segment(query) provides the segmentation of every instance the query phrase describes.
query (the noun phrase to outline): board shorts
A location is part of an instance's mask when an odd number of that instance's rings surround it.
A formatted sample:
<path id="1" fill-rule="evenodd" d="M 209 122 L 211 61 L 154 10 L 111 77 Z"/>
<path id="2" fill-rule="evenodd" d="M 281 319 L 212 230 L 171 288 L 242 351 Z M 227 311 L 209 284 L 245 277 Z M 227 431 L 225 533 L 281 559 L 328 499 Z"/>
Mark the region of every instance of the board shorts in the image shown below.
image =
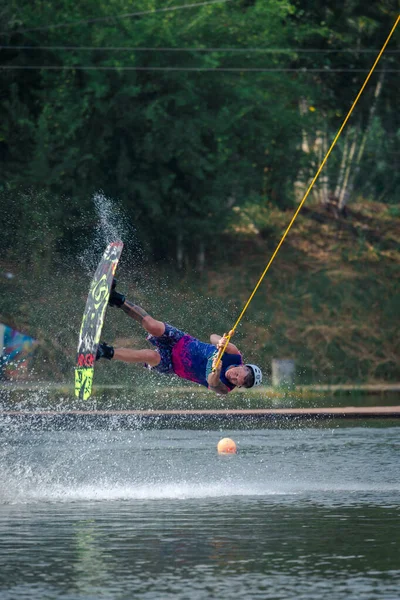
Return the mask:
<path id="1" fill-rule="evenodd" d="M 165 331 L 163 335 L 159 336 L 148 335 L 146 339 L 155 347 L 161 358 L 160 363 L 156 366 L 151 367 L 146 362 L 144 366 L 149 369 L 157 371 L 164 374 L 174 374 L 172 362 L 172 348 L 187 334 L 167 323 L 165 323 Z"/>

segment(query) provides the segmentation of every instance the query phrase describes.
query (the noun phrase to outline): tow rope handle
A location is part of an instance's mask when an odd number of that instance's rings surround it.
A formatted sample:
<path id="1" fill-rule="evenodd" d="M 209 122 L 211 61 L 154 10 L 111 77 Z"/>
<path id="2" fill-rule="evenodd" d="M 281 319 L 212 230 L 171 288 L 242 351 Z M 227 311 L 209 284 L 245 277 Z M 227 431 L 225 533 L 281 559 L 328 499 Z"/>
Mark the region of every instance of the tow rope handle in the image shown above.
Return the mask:
<path id="1" fill-rule="evenodd" d="M 234 328 L 230 330 L 228 334 L 224 333 L 222 337 L 227 338 L 227 340 L 225 344 L 222 348 L 219 348 L 218 353 L 216 357 L 214 365 L 211 372 L 215 372 L 218 366 L 222 359 L 222 357 L 229 343 L 231 338 L 234 334 L 235 333 L 235 329 Z"/>

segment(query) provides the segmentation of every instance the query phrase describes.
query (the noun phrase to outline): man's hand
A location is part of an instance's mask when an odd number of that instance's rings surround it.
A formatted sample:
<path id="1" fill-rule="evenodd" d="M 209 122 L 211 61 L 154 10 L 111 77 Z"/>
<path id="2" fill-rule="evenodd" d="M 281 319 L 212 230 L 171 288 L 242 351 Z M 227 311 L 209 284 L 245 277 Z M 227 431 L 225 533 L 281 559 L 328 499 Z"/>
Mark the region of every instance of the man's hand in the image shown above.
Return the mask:
<path id="1" fill-rule="evenodd" d="M 229 392 L 229 388 L 220 380 L 220 376 L 222 367 L 222 361 L 218 362 L 220 363 L 216 367 L 217 357 L 216 355 L 213 359 L 212 367 L 213 365 L 213 371 L 209 375 L 207 380 L 209 388 L 210 389 L 218 394 L 226 394 Z"/>
<path id="2" fill-rule="evenodd" d="M 215 355 L 212 362 L 212 369 L 214 374 L 215 372 L 218 376 L 218 380 L 220 377 L 220 375 L 222 367 L 222 361 L 219 361 L 218 366 L 217 364 L 217 360 L 218 356 L 216 355 Z"/>
<path id="3" fill-rule="evenodd" d="M 224 347 L 226 343 L 228 338 L 226 336 L 222 336 L 222 337 L 217 334 L 211 334 L 210 339 L 211 343 L 219 349 L 223 348 Z M 238 349 L 235 345 L 230 342 L 229 342 L 226 348 L 225 352 L 228 354 L 240 354 L 239 350 Z"/>
<path id="4" fill-rule="evenodd" d="M 217 343 L 217 348 L 220 349 L 224 348 L 225 346 L 228 342 L 228 338 L 224 336 L 225 337 L 221 337 Z"/>

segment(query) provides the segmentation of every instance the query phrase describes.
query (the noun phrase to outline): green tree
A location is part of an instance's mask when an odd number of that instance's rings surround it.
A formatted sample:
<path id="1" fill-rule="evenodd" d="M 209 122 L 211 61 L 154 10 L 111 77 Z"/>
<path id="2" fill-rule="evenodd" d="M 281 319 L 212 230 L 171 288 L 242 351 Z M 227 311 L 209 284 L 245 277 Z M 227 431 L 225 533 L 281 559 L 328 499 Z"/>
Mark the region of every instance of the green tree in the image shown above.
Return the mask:
<path id="1" fill-rule="evenodd" d="M 46 0 L 14 2 L 3 15 L 4 43 L 25 48 L 4 49 L 4 64 L 24 69 L 2 70 L 0 144 L 3 190 L 38 190 L 53 197 L 55 246 L 68 246 L 95 227 L 95 219 L 90 217 L 93 194 L 100 190 L 124 206 L 142 239 L 157 257 L 175 258 L 179 265 L 203 265 L 207 248 L 218 243 L 218 234 L 235 221 L 238 207 L 272 203 L 284 208 L 292 203 L 294 182 L 309 181 L 328 143 L 339 126 L 361 84 L 364 74 L 336 72 L 349 66 L 366 68 L 371 56 L 360 52 L 345 54 L 349 48 L 378 46 L 387 34 L 393 15 L 393 3 L 386 0 L 364 9 L 360 0 L 340 5 L 305 1 L 261 0 L 224 3 L 166 12 L 175 2 L 163 3 L 163 11 L 129 18 L 114 18 L 133 11 L 127 0 L 104 2 L 63 0 L 56 5 Z M 331 159 L 318 189 L 333 192 L 337 189 L 382 194 L 382 180 L 389 196 L 398 188 L 398 173 L 390 165 L 390 157 L 398 146 L 398 112 L 395 105 L 394 79 L 388 74 L 378 91 L 376 82 L 362 98 L 353 122 Z M 47 218 L 46 194 L 38 195 L 35 210 Z M 156 10 L 153 0 L 142 0 L 135 8 L 136 13 Z M 332 67 L 328 73 L 316 74 L 298 72 L 304 67 Z M 379 165 L 374 176 L 365 177 L 374 160 Z M 370 145 L 379 138 L 383 143 L 370 154 Z M 295 51 L 311 47 L 322 51 L 306 54 Z M 284 49 L 284 52 L 262 52 L 255 49 Z M 389 55 L 387 66 L 395 65 L 395 55 Z M 323 54 L 324 49 L 338 49 L 338 53 Z M 276 68 L 279 72 L 256 71 Z"/>
<path id="2" fill-rule="evenodd" d="M 293 29 L 293 38 L 298 40 L 300 49 L 306 52 L 299 54 L 295 64 L 301 64 L 310 69 L 325 69 L 324 73 L 309 74 L 315 84 L 310 90 L 311 94 L 301 100 L 300 107 L 303 118 L 303 148 L 307 155 L 301 176 L 304 186 L 310 181 L 358 93 L 378 53 L 394 24 L 398 13 L 398 5 L 392 0 L 385 0 L 367 5 L 359 0 L 343 3 L 328 2 L 312 3 L 299 0 L 295 1 L 296 11 L 290 25 Z M 394 34 L 376 70 L 359 100 L 351 118 L 315 187 L 315 195 L 324 203 L 333 197 L 338 203 L 339 211 L 343 210 L 348 200 L 356 195 L 378 197 L 388 202 L 393 201 L 400 182 L 399 170 L 389 168 L 387 150 L 396 155 L 399 151 L 397 133 L 400 125 L 396 98 L 399 40 L 399 36 Z M 385 132 L 387 143 L 376 145 L 378 129 Z M 386 170 L 385 186 L 377 173 Z M 297 25 L 305 21 L 309 22 L 309 29 Z M 319 49 L 319 52 L 307 52 L 309 48 Z M 376 160 L 374 165 L 372 155 Z"/>

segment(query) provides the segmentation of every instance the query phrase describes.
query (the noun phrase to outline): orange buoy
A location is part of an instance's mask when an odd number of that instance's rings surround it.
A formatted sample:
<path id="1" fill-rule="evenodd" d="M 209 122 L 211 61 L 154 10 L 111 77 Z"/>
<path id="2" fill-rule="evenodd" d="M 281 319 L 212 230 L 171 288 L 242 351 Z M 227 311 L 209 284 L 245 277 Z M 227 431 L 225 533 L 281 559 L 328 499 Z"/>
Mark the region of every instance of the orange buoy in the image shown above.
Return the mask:
<path id="1" fill-rule="evenodd" d="M 217 449 L 218 453 L 223 454 L 235 454 L 237 451 L 236 444 L 232 439 L 228 438 L 223 438 L 218 442 Z"/>

